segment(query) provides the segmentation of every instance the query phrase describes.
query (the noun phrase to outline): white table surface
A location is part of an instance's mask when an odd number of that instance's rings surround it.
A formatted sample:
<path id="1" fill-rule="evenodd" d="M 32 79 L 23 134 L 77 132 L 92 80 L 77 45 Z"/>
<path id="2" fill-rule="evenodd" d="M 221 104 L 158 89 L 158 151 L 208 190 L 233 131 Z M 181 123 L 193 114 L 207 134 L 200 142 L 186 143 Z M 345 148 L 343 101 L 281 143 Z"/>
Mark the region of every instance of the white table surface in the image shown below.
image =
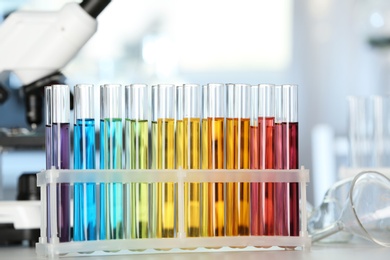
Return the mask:
<path id="1" fill-rule="evenodd" d="M 350 259 L 357 260 L 361 259 L 367 260 L 390 259 L 390 248 L 382 247 L 370 242 L 358 239 L 353 240 L 355 241 L 343 244 L 337 244 L 331 243 L 325 244 L 313 244 L 310 250 L 298 251 L 267 251 L 255 252 L 247 251 L 243 252 L 193 253 L 160 254 L 142 255 L 123 255 L 101 256 L 69 257 L 61 258 L 69 260 L 78 259 L 92 260 L 99 259 L 105 260 L 138 259 L 184 259 L 188 260 L 195 259 L 240 259 L 244 260 L 257 259 L 264 259 L 268 260 L 279 259 L 291 259 L 298 260 L 302 259 L 319 260 L 329 260 Z M 24 246 L 0 246 L 0 259 L 31 260 L 40 259 L 35 252 L 35 248 L 31 248 Z"/>

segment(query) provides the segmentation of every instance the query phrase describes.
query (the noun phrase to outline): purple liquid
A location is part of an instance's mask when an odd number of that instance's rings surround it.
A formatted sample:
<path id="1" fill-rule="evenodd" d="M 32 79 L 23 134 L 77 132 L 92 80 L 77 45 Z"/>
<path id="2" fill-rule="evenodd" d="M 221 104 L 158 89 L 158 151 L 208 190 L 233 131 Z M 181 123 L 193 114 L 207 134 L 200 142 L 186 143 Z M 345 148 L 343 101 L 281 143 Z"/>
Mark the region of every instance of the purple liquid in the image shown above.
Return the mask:
<path id="1" fill-rule="evenodd" d="M 46 161 L 46 169 L 50 169 L 52 165 L 52 130 L 51 125 L 46 125 L 45 132 L 45 143 Z"/>
<path id="2" fill-rule="evenodd" d="M 69 169 L 70 165 L 70 140 L 69 123 L 54 123 L 52 127 L 53 127 L 52 137 L 53 145 L 53 165 L 58 169 Z M 66 183 L 62 183 L 57 185 L 57 224 L 59 233 L 58 235 L 60 242 L 66 242 L 70 241 L 70 185 Z M 49 196 L 48 199 L 49 202 Z"/>
<path id="3" fill-rule="evenodd" d="M 45 132 L 45 142 L 46 162 L 46 169 L 50 169 L 52 165 L 52 130 L 51 125 L 46 125 Z M 50 242 L 49 240 L 51 232 L 50 215 L 50 209 L 49 196 L 50 192 L 49 185 L 47 185 L 46 190 L 47 205 L 46 206 L 46 217 L 47 221 L 46 226 L 46 235 L 48 239 L 48 242 Z"/>

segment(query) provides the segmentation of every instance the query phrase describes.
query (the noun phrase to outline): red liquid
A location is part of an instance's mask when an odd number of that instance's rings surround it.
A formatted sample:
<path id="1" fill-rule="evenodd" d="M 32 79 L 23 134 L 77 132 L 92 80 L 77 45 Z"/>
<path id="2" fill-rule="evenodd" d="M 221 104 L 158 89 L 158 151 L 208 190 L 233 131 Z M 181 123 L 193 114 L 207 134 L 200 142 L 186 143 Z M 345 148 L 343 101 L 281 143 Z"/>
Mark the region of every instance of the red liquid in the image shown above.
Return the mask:
<path id="1" fill-rule="evenodd" d="M 274 146 L 273 142 L 274 130 L 274 117 L 259 117 L 258 121 L 260 126 L 258 127 L 259 133 L 259 169 L 274 169 Z M 259 199 L 261 215 L 259 227 L 259 235 L 274 235 L 274 183 L 259 183 Z"/>
<path id="2" fill-rule="evenodd" d="M 288 236 L 288 235 L 295 236 L 299 236 L 299 194 L 298 183 L 276 183 L 274 188 L 275 190 L 274 194 L 275 198 L 275 235 Z M 279 123 L 275 124 L 275 135 L 274 139 L 275 149 L 275 169 L 298 169 L 298 122 L 292 123 Z"/>
<path id="3" fill-rule="evenodd" d="M 287 131 L 286 136 L 288 136 L 289 140 L 288 144 L 289 154 L 288 169 L 299 169 L 299 160 L 298 137 L 298 122 L 288 123 L 289 124 L 283 123 L 284 131 Z M 290 236 L 299 236 L 299 187 L 298 183 L 290 183 L 289 186 L 290 190 L 289 191 L 290 213 Z"/>
<path id="4" fill-rule="evenodd" d="M 275 235 L 280 236 L 289 236 L 288 219 L 288 201 L 287 192 L 288 184 L 284 183 L 274 183 L 274 191 L 275 205 L 274 209 L 275 215 Z M 283 127 L 281 123 L 276 123 L 274 129 L 275 129 L 274 134 L 274 169 L 284 169 L 284 161 L 286 156 L 285 141 L 286 138 L 283 138 Z"/>

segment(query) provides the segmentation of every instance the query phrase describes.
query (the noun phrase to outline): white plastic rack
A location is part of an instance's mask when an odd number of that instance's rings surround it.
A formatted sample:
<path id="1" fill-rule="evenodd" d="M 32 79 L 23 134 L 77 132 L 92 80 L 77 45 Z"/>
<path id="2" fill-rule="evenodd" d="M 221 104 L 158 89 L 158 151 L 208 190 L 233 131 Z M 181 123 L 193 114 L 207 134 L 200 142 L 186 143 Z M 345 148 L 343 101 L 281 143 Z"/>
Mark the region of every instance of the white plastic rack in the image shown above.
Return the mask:
<path id="1" fill-rule="evenodd" d="M 311 242 L 307 232 L 306 199 L 306 186 L 309 181 L 309 173 L 307 169 L 302 168 L 297 170 L 165 170 L 48 170 L 37 173 L 37 183 L 41 190 L 41 235 L 39 241 L 36 245 L 36 251 L 39 256 L 48 257 L 77 256 L 88 256 L 92 254 L 104 255 L 121 254 L 139 254 L 162 253 L 190 252 L 215 252 L 228 251 L 288 249 L 293 250 L 305 250 L 310 248 Z M 67 183 L 72 185 L 76 183 L 94 183 L 98 185 L 102 183 L 156 183 L 158 182 L 164 183 L 169 182 L 177 183 L 178 219 L 176 237 L 172 238 L 115 239 L 111 240 L 77 241 L 59 242 L 57 226 L 52 223 L 57 223 L 56 184 Z M 235 182 L 244 182 L 253 183 L 266 182 L 299 183 L 300 199 L 300 236 L 235 236 L 213 237 L 186 237 L 184 225 L 184 183 L 204 183 L 206 182 L 222 183 Z M 49 235 L 52 239 L 48 243 L 47 236 L 47 215 L 50 219 L 51 227 Z M 47 190 L 49 186 L 50 204 L 49 208 L 54 209 L 47 213 Z"/>

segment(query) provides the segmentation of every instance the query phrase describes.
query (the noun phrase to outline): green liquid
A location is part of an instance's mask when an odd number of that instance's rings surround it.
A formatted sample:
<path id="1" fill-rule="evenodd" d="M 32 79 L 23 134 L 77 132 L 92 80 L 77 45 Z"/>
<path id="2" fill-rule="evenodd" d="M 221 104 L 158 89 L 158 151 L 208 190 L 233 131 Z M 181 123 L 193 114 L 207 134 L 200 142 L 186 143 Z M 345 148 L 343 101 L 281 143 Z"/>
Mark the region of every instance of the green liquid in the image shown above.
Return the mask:
<path id="1" fill-rule="evenodd" d="M 148 169 L 148 120 L 132 120 L 126 119 L 125 125 L 126 151 L 125 156 L 128 169 Z M 130 229 L 130 238 L 149 238 L 149 183 L 131 183 L 129 189 L 128 200 L 130 207 L 130 211 L 129 215 L 131 224 Z"/>

